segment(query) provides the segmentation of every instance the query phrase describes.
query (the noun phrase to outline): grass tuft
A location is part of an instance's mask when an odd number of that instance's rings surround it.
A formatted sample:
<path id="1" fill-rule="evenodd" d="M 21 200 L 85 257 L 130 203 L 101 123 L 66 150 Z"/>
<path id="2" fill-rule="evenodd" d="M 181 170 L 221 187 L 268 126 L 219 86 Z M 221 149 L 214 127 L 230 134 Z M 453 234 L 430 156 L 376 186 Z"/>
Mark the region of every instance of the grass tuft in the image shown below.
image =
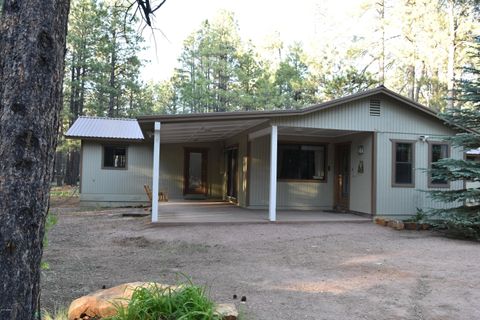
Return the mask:
<path id="1" fill-rule="evenodd" d="M 60 310 L 56 310 L 53 314 L 45 310 L 41 312 L 41 319 L 44 320 L 68 320 L 67 311 L 66 309 L 58 309 Z"/>
<path id="2" fill-rule="evenodd" d="M 132 297 L 127 306 L 124 306 L 120 304 L 116 305 L 117 310 L 117 314 L 105 320 L 220 320 L 221 318 L 215 314 L 215 303 L 207 296 L 205 288 L 194 285 L 189 281 L 175 289 L 169 288 L 162 288 L 155 285 L 145 288 L 137 288 L 133 293 Z"/>

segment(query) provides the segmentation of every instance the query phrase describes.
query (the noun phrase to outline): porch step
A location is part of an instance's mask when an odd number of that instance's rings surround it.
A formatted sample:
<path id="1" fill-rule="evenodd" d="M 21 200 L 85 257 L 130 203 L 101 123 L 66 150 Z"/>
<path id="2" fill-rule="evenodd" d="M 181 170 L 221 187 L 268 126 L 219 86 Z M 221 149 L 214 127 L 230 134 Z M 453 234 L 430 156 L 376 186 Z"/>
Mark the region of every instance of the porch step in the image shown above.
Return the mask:
<path id="1" fill-rule="evenodd" d="M 150 222 L 150 226 L 155 227 L 166 227 L 181 226 L 214 225 L 222 226 L 237 225 L 247 225 L 264 224 L 281 225 L 288 224 L 295 225 L 306 224 L 310 224 L 351 223 L 372 223 L 372 219 L 364 218 L 366 219 L 352 219 L 330 220 L 302 220 L 280 221 L 271 222 L 267 220 L 251 221 L 159 221 L 154 223 Z"/>

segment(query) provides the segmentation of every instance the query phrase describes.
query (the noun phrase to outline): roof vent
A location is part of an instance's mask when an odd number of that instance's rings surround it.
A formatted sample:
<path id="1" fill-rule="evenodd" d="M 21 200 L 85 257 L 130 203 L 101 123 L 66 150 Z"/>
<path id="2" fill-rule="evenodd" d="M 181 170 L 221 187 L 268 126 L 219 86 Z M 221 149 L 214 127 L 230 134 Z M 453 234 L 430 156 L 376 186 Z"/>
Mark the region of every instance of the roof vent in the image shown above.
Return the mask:
<path id="1" fill-rule="evenodd" d="M 377 117 L 381 115 L 381 101 L 377 99 L 371 99 L 370 102 L 369 113 L 370 111 L 370 116 L 375 116 Z"/>

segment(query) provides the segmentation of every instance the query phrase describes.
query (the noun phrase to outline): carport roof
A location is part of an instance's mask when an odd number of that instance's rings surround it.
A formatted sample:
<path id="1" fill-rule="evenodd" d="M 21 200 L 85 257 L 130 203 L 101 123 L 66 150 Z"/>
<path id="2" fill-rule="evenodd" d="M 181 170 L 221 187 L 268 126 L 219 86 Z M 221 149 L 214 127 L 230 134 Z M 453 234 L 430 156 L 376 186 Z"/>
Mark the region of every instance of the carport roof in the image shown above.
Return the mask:
<path id="1" fill-rule="evenodd" d="M 266 121 L 262 119 L 228 119 L 221 121 L 199 121 L 183 123 L 161 123 L 161 139 L 162 143 L 202 142 L 222 141 L 241 133 L 246 130 L 263 124 Z M 149 137 L 152 132 L 149 128 L 143 128 Z"/>

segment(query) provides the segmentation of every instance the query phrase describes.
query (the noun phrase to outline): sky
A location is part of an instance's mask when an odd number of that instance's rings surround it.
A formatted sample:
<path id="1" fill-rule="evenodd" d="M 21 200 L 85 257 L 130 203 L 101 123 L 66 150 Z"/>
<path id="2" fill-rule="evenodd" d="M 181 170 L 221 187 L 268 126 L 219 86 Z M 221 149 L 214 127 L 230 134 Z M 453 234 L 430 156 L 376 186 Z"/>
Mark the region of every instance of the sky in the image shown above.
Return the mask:
<path id="1" fill-rule="evenodd" d="M 323 41 L 321 36 L 328 33 L 324 22 L 328 20 L 332 28 L 349 28 L 341 24 L 351 21 L 351 12 L 363 1 L 359 0 L 298 0 L 294 1 L 276 0 L 167 0 L 163 6 L 156 12 L 154 26 L 162 31 L 146 29 L 142 32 L 148 46 L 140 56 L 148 61 L 142 71 L 142 80 L 147 81 L 159 81 L 169 79 L 176 65 L 183 46 L 183 42 L 190 34 L 198 29 L 202 21 L 213 18 L 221 9 L 233 11 L 239 24 L 240 34 L 243 40 L 251 39 L 254 44 L 261 43 L 270 36 L 278 32 L 283 42 L 287 45 L 299 40 L 307 47 L 314 47 Z"/>

